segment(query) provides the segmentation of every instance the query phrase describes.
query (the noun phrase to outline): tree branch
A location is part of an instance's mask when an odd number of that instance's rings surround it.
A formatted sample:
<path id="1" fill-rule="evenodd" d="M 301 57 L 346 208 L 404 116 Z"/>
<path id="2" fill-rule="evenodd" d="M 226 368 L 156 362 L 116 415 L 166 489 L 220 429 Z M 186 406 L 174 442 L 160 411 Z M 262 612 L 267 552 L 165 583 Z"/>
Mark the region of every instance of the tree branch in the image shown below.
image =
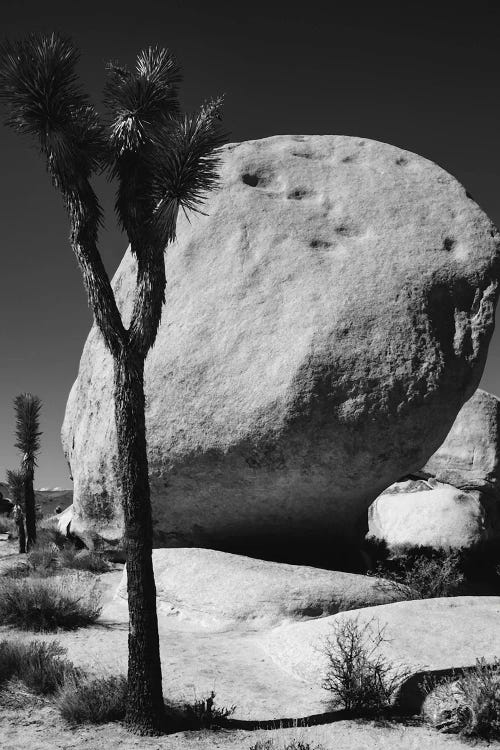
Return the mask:
<path id="1" fill-rule="evenodd" d="M 127 343 L 127 336 L 108 276 L 97 247 L 97 232 L 100 221 L 100 211 L 97 197 L 86 179 L 75 189 L 64 193 L 65 204 L 70 218 L 71 226 L 70 242 L 82 272 L 84 284 L 95 321 L 104 339 L 107 347 L 115 359 Z"/>
<path id="2" fill-rule="evenodd" d="M 138 267 L 137 276 L 137 283 L 129 332 L 129 345 L 144 358 L 154 343 L 161 320 L 163 305 L 165 301 L 165 293 L 166 283 L 163 246 L 152 242 L 146 247 L 138 248 L 133 246 L 132 251 L 137 258 Z"/>

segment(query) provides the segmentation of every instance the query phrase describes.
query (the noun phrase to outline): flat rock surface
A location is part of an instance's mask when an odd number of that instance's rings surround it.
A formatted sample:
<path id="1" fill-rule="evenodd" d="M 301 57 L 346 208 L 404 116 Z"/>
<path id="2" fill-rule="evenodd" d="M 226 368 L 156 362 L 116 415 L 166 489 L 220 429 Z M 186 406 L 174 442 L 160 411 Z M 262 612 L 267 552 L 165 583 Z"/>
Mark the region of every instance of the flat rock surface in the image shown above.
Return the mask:
<path id="1" fill-rule="evenodd" d="M 391 663 L 405 665 L 413 671 L 450 669 L 474 665 L 477 658 L 484 657 L 488 662 L 500 655 L 500 596 L 473 597 L 466 596 L 399 602 L 361 610 L 341 613 L 324 619 L 281 626 L 260 636 L 260 642 L 264 650 L 282 669 L 312 685 L 317 685 L 325 671 L 327 660 L 322 650 L 325 639 L 334 633 L 333 625 L 355 617 L 361 626 L 371 621 L 373 626 L 383 628 L 387 640 L 381 647 L 382 652 Z"/>
<path id="2" fill-rule="evenodd" d="M 153 564 L 160 612 L 171 620 L 185 621 L 195 627 L 219 629 L 229 628 L 260 629 L 279 624 L 284 621 L 326 616 L 341 611 L 394 601 L 403 598 L 403 594 L 389 582 L 367 576 L 259 560 L 218 551 L 193 548 L 153 549 Z M 126 597 L 126 569 L 117 592 L 119 596 Z"/>
<path id="3" fill-rule="evenodd" d="M 166 252 L 167 296 L 157 340 L 145 364 L 146 417 L 156 546 L 199 546 L 243 553 L 267 540 L 271 550 L 287 544 L 304 563 L 304 548 L 333 550 L 360 542 L 366 531 L 366 509 L 382 490 L 408 472 L 420 469 L 443 441 L 463 403 L 479 384 L 493 327 L 498 283 L 498 234 L 488 218 L 455 179 L 431 161 L 387 144 L 348 136 L 279 136 L 225 146 L 222 153 L 221 188 L 211 193 L 202 214 L 179 220 L 178 239 Z M 116 472 L 116 439 L 113 411 L 111 359 L 94 327 L 83 350 L 78 378 L 69 396 L 62 439 L 74 479 L 74 531 L 120 540 L 123 530 Z M 132 311 L 136 266 L 127 251 L 112 283 L 126 324 Z"/>

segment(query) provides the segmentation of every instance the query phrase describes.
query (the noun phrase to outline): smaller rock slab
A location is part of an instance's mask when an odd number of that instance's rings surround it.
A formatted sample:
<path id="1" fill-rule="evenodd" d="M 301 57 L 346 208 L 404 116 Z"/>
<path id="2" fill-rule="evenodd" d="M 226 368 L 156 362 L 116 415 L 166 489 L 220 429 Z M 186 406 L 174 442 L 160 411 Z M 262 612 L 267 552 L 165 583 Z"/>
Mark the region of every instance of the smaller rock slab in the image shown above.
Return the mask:
<path id="1" fill-rule="evenodd" d="M 402 593 L 388 581 L 361 575 L 265 561 L 213 550 L 196 548 L 153 549 L 153 562 L 160 613 L 203 628 L 227 629 L 237 627 L 251 630 L 269 627 L 287 621 L 326 617 L 340 611 L 360 608 L 402 599 Z M 126 598 L 127 584 L 126 567 L 117 592 L 118 597 Z"/>
<path id="2" fill-rule="evenodd" d="M 425 546 L 448 549 L 468 548 L 488 538 L 487 512 L 481 500 L 481 493 L 475 491 L 465 492 L 453 486 L 434 480 L 409 479 L 392 485 L 373 502 L 368 512 L 369 526 L 368 536 L 384 540 L 390 550 L 395 550 L 399 547 Z"/>

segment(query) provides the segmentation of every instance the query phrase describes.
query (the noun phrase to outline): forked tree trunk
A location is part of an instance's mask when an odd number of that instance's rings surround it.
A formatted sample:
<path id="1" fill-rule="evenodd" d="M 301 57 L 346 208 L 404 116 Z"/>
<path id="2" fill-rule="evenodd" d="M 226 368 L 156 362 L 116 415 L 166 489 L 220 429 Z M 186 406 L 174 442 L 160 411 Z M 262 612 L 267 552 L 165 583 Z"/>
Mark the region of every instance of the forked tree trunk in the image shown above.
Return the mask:
<path id="1" fill-rule="evenodd" d="M 125 351 L 114 361 L 114 385 L 115 419 L 117 428 L 120 477 L 124 511 L 128 593 L 129 625 L 128 693 L 125 722 L 130 728 L 139 733 L 154 734 L 164 729 L 164 710 L 156 602 L 156 591 L 152 563 L 152 521 L 146 445 L 144 384 L 144 361 L 142 357 L 129 351 Z"/>
<path id="2" fill-rule="evenodd" d="M 33 483 L 33 472 L 27 470 L 24 482 L 25 514 L 26 526 L 26 548 L 28 553 L 36 543 L 36 521 L 35 498 Z"/>

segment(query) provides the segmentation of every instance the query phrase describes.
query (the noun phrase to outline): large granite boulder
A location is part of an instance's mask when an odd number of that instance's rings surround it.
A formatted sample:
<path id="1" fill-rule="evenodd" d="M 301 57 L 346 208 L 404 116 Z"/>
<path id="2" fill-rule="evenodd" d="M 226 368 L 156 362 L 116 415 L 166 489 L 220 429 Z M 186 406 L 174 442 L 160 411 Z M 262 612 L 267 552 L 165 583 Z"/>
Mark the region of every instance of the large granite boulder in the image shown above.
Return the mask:
<path id="1" fill-rule="evenodd" d="M 389 581 L 357 574 L 265 561 L 208 549 L 179 548 L 153 550 L 153 562 L 159 610 L 161 614 L 195 627 L 220 629 L 235 628 L 254 630 L 275 626 L 283 622 L 322 617 L 348 610 L 369 607 L 406 598 L 405 589 Z M 127 577 L 125 568 L 117 593 L 119 597 L 127 598 Z"/>
<path id="2" fill-rule="evenodd" d="M 482 542 L 500 540 L 500 401 L 496 396 L 478 389 L 462 408 L 443 443 L 420 471 L 414 476 L 393 484 L 376 499 L 369 509 L 369 536 L 383 539 L 392 551 L 400 547 L 421 545 L 439 548 L 469 548 Z"/>
<path id="3" fill-rule="evenodd" d="M 177 241 L 166 251 L 167 296 L 157 341 L 146 362 L 147 429 L 156 545 L 214 547 L 234 551 L 260 550 L 266 539 L 275 557 L 285 544 L 300 557 L 306 548 L 338 548 L 364 537 L 367 507 L 382 490 L 406 473 L 421 468 L 445 438 L 461 406 L 478 386 L 493 326 L 498 283 L 499 235 L 486 216 L 455 179 L 427 159 L 386 144 L 346 136 L 278 136 L 224 147 L 220 189 L 212 193 L 202 216 L 180 217 Z M 123 522 L 116 476 L 116 438 L 113 420 L 112 361 L 95 326 L 85 344 L 77 380 L 68 399 L 62 442 L 74 477 L 74 530 L 115 540 L 122 534 Z M 131 313 L 136 266 L 128 251 L 112 282 L 126 323 Z"/>

